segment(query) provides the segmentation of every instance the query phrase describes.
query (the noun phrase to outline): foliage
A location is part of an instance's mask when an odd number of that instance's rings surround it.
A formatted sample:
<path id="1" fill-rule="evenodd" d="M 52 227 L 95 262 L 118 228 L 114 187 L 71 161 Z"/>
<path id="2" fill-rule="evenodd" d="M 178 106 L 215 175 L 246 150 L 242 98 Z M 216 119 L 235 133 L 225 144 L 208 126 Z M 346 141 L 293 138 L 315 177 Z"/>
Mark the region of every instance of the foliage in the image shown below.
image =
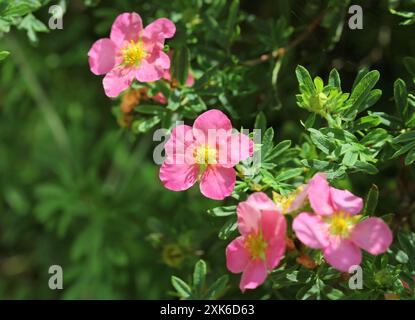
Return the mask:
<path id="1" fill-rule="evenodd" d="M 415 287 L 415 173 L 415 46 L 409 39 L 414 32 L 415 1 L 358 1 L 364 11 L 364 30 L 352 30 L 347 27 L 349 1 L 314 0 L 278 1 L 215 0 L 143 1 L 80 1 L 0 0 L 0 191 L 0 298 L 49 298 L 156 299 L 165 298 L 198 299 L 238 298 L 271 299 L 413 299 Z M 348 285 L 348 277 L 325 264 L 320 252 L 305 248 L 297 241 L 261 288 L 242 294 L 238 288 L 239 276 L 227 272 L 224 251 L 229 241 L 237 236 L 236 205 L 256 190 L 285 196 L 318 172 L 326 172 L 331 183 L 366 198 L 365 214 L 382 217 L 394 231 L 394 243 L 387 253 L 375 257 L 364 254 L 363 265 L 363 290 L 351 290 Z M 178 120 L 190 123 L 202 112 L 213 108 L 220 109 L 229 115 L 235 128 L 261 129 L 261 168 L 251 176 L 249 161 L 237 165 L 238 181 L 231 197 L 221 202 L 204 199 L 196 189 L 175 193 L 164 189 L 158 178 L 158 166 L 153 162 L 152 153 L 159 142 L 152 139 L 157 128 L 171 129 Z M 173 49 L 172 68 L 173 82 L 162 80 L 150 84 L 134 83 L 133 90 L 147 89 L 146 96 L 133 103 L 131 112 L 123 112 L 119 106 L 127 101 L 128 92 L 111 101 L 104 94 L 101 81 L 89 72 L 87 53 L 93 42 L 108 35 L 111 24 L 118 13 L 137 11 L 146 24 L 159 17 L 168 17 L 176 23 L 177 33 L 164 50 Z M 62 265 L 64 272 L 64 290 L 54 292 L 48 288 L 48 267 L 55 264 Z M 65 7 L 64 30 L 48 30 L 49 8 L 53 3 Z M 149 98 L 161 91 L 168 103 L 163 105 Z M 190 73 L 196 80 L 192 87 L 185 84 Z"/>

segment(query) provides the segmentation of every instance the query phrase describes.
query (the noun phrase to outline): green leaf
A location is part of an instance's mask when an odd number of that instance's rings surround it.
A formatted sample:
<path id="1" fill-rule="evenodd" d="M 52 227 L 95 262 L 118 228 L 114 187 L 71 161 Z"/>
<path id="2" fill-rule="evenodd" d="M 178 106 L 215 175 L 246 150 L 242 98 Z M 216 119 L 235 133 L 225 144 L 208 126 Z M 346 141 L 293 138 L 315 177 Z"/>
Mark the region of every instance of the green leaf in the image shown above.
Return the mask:
<path id="1" fill-rule="evenodd" d="M 393 142 L 396 143 L 406 142 L 413 141 L 415 140 L 415 131 L 410 131 L 405 133 L 404 133 L 393 139 Z"/>
<path id="2" fill-rule="evenodd" d="M 398 240 L 402 250 L 408 255 L 409 262 L 411 266 L 412 270 L 415 270 L 415 253 L 414 249 L 415 245 L 415 238 L 413 233 L 411 234 L 405 234 L 401 232 L 399 233 L 398 234 Z"/>
<path id="3" fill-rule="evenodd" d="M 352 167 L 358 159 L 358 153 L 351 150 L 350 150 L 346 152 L 342 160 L 342 164 L 348 167 Z"/>
<path id="4" fill-rule="evenodd" d="M 415 23 L 415 12 L 407 11 L 397 11 L 392 8 L 390 8 L 390 12 L 395 15 L 398 16 L 405 18 L 400 24 L 401 25 L 410 25 L 414 23 Z"/>
<path id="5" fill-rule="evenodd" d="M 225 290 L 229 280 L 229 276 L 228 275 L 224 275 L 219 278 L 211 285 L 207 291 L 206 296 L 207 299 L 210 300 L 218 299 L 223 293 Z"/>
<path id="6" fill-rule="evenodd" d="M 168 99 L 170 97 L 171 91 L 172 91 L 171 86 L 167 81 L 162 80 L 154 82 L 154 88 L 152 91 L 153 95 L 154 95 L 160 92 L 161 93 Z"/>
<path id="7" fill-rule="evenodd" d="M 238 112 L 235 111 L 233 107 L 230 103 L 225 93 L 221 93 L 218 97 L 219 101 L 220 101 L 227 112 L 229 113 L 231 117 L 235 119 L 239 119 L 240 117 L 238 113 Z"/>
<path id="8" fill-rule="evenodd" d="M 357 75 L 354 81 L 352 88 L 353 91 L 354 89 L 361 80 L 369 71 L 366 67 L 364 68 L 359 70 Z"/>
<path id="9" fill-rule="evenodd" d="M 415 141 L 412 142 L 404 146 L 394 153 L 392 157 L 390 158 L 395 158 L 402 155 L 403 154 L 407 153 L 410 150 L 414 148 L 415 148 Z"/>
<path id="10" fill-rule="evenodd" d="M 239 4 L 239 0 L 233 0 L 229 8 L 229 12 L 227 21 L 226 26 L 227 31 L 228 31 L 230 35 L 233 31 L 237 22 L 238 18 Z"/>
<path id="11" fill-rule="evenodd" d="M 403 60 L 403 62 L 406 68 L 413 78 L 415 78 L 415 58 L 411 57 L 405 57 Z"/>
<path id="12" fill-rule="evenodd" d="M 9 51 L 0 51 L 0 61 L 1 61 L 8 57 L 10 53 Z"/>
<path id="13" fill-rule="evenodd" d="M 180 85 L 184 85 L 186 82 L 188 77 L 190 65 L 190 52 L 186 45 L 181 47 L 174 50 L 173 59 L 173 70 L 172 74 L 174 80 L 175 78 L 179 83 Z"/>
<path id="14" fill-rule="evenodd" d="M 398 250 L 396 254 L 395 259 L 400 263 L 404 264 L 408 263 L 409 259 L 408 255 L 402 250 Z"/>
<path id="15" fill-rule="evenodd" d="M 329 81 L 328 83 L 329 85 L 338 89 L 341 91 L 341 83 L 340 76 L 337 70 L 336 69 L 332 69 L 329 75 Z"/>
<path id="16" fill-rule="evenodd" d="M 311 128 L 307 130 L 312 134 L 310 136 L 312 141 L 320 150 L 326 154 L 330 153 L 334 147 L 333 143 L 322 133 L 318 130 Z"/>
<path id="17" fill-rule="evenodd" d="M 192 293 L 192 291 L 189 285 L 181 279 L 177 277 L 173 276 L 172 275 L 171 280 L 172 286 L 175 288 L 177 292 L 182 298 L 186 299 L 190 297 Z"/>
<path id="18" fill-rule="evenodd" d="M 261 111 L 257 114 L 255 121 L 254 129 L 260 129 L 261 131 L 261 135 L 263 135 L 266 129 L 267 122 L 265 114 Z"/>
<path id="19" fill-rule="evenodd" d="M 20 0 L 18 1 L 11 1 L 10 0 L 9 5 L 5 11 L 3 11 L 2 15 L 5 16 L 23 16 L 40 8 L 42 4 L 41 3 L 40 1 L 34 0 Z"/>
<path id="20" fill-rule="evenodd" d="M 356 161 L 354 166 L 357 170 L 370 174 L 374 174 L 378 173 L 378 169 L 373 165 L 372 164 L 360 161 Z"/>
<path id="21" fill-rule="evenodd" d="M 355 121 L 354 127 L 355 131 L 369 129 L 375 127 L 376 127 L 382 123 L 382 118 L 376 115 L 369 115 L 367 116 L 361 117 Z"/>
<path id="22" fill-rule="evenodd" d="M 337 289 L 333 288 L 332 288 L 330 292 L 327 293 L 327 297 L 331 300 L 337 300 L 341 299 L 346 295 L 341 291 Z"/>
<path id="23" fill-rule="evenodd" d="M 298 65 L 295 71 L 300 87 L 301 88 L 307 93 L 310 95 L 314 95 L 316 94 L 316 90 L 312 79 L 307 69 L 300 65 Z"/>
<path id="24" fill-rule="evenodd" d="M 275 181 L 280 182 L 285 181 L 292 178 L 296 177 L 302 174 L 304 170 L 302 169 L 304 168 L 295 168 L 293 169 L 289 169 L 282 172 L 275 177 Z"/>
<path id="25" fill-rule="evenodd" d="M 323 91 L 324 85 L 324 84 L 323 80 L 319 77 L 317 77 L 319 76 L 315 77 L 313 82 L 314 82 L 315 87 L 318 92 L 319 92 Z"/>
<path id="26" fill-rule="evenodd" d="M 401 79 L 397 79 L 394 84 L 394 98 L 397 109 L 401 117 L 405 122 L 406 120 L 407 113 L 408 99 L 408 94 L 405 82 Z"/>
<path id="27" fill-rule="evenodd" d="M 177 89 L 175 89 L 170 95 L 168 100 L 167 109 L 172 111 L 176 111 L 180 108 L 181 98 L 181 90 Z"/>
<path id="28" fill-rule="evenodd" d="M 414 148 L 412 149 L 408 152 L 408 153 L 405 158 L 405 165 L 408 165 L 412 164 L 415 160 L 415 148 Z"/>
<path id="29" fill-rule="evenodd" d="M 193 286 L 196 291 L 196 292 L 201 293 L 204 285 L 206 276 L 207 270 L 206 264 L 204 260 L 199 260 L 195 265 L 193 276 Z"/>
<path id="30" fill-rule="evenodd" d="M 267 162 L 269 162 L 279 156 L 291 146 L 291 141 L 289 140 L 284 140 L 277 144 L 267 155 L 264 160 Z"/>
<path id="31" fill-rule="evenodd" d="M 373 215 L 377 206 L 379 194 L 378 187 L 374 184 L 373 184 L 366 198 L 364 209 L 364 214 L 367 215 Z"/>
<path id="32" fill-rule="evenodd" d="M 43 33 L 49 32 L 49 30 L 44 23 L 39 20 L 34 16 L 31 14 L 27 14 L 22 20 L 18 26 L 19 31 L 20 30 L 22 29 L 27 31 L 27 34 L 30 40 L 31 41 L 35 43 L 38 39 L 37 36 L 37 32 L 45 32 Z"/>
<path id="33" fill-rule="evenodd" d="M 132 131 L 137 134 L 138 133 L 143 133 L 148 131 L 158 124 L 161 120 L 162 119 L 158 116 L 154 116 L 154 117 L 146 119 L 140 119 L 136 121 L 133 122 L 132 127 Z"/>
<path id="34" fill-rule="evenodd" d="M 262 159 L 265 159 L 268 154 L 271 150 L 273 146 L 273 143 L 274 131 L 272 127 L 269 127 L 265 132 L 261 142 L 262 146 L 261 147 L 261 153 Z"/>
<path id="35" fill-rule="evenodd" d="M 208 210 L 208 214 L 218 217 L 223 217 L 233 215 L 237 214 L 236 213 L 236 206 L 234 205 L 232 206 L 226 206 L 218 207 L 211 209 Z"/>
<path id="36" fill-rule="evenodd" d="M 304 128 L 308 130 L 310 128 L 312 128 L 314 124 L 316 119 L 316 115 L 315 113 L 311 113 L 307 118 L 305 122 L 303 124 L 302 120 L 301 122 L 304 127 Z"/>
<path id="37" fill-rule="evenodd" d="M 141 104 L 133 110 L 139 113 L 153 115 L 157 115 L 162 113 L 165 112 L 166 108 L 158 105 L 143 105 Z"/>
<path id="38" fill-rule="evenodd" d="M 380 77 L 378 70 L 374 70 L 367 73 L 357 84 L 353 90 L 349 99 L 351 104 L 351 108 L 359 112 L 363 110 L 366 103 L 371 94 L 371 91 L 378 81 Z M 379 96 L 379 92 L 377 92 L 376 96 Z"/>
<path id="39" fill-rule="evenodd" d="M 229 238 L 232 234 L 237 228 L 237 222 L 235 217 L 233 217 L 228 220 L 228 222 L 227 220 L 221 229 L 220 230 L 218 235 L 221 240 L 228 240 Z"/>

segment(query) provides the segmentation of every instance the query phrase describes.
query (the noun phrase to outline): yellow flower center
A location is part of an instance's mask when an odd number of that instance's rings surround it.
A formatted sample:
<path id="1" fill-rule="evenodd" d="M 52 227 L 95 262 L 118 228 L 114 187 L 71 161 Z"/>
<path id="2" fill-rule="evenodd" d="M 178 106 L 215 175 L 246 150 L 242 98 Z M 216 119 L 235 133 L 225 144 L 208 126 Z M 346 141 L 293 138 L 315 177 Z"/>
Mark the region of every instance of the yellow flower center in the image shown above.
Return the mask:
<path id="1" fill-rule="evenodd" d="M 276 192 L 273 192 L 273 199 L 276 204 L 281 208 L 283 214 L 287 213 L 287 211 L 290 207 L 294 201 L 303 190 L 303 186 L 300 186 L 294 191 L 290 193 L 286 196 L 283 196 Z"/>
<path id="2" fill-rule="evenodd" d="M 245 247 L 248 251 L 251 257 L 251 258 L 255 259 L 259 258 L 263 260 L 267 259 L 266 258 L 266 250 L 268 245 L 266 241 L 263 239 L 262 234 L 249 234 L 245 241 Z"/>
<path id="3" fill-rule="evenodd" d="M 142 59 L 146 57 L 147 54 L 143 47 L 142 42 L 138 41 L 139 42 L 134 42 L 132 39 L 131 42 L 126 45 L 121 51 L 124 63 L 127 65 L 139 65 Z"/>
<path id="4" fill-rule="evenodd" d="M 336 213 L 332 216 L 328 218 L 328 222 L 330 226 L 330 230 L 331 234 L 336 235 L 340 235 L 340 236 L 345 238 L 349 237 L 351 228 L 359 221 L 361 217 L 360 215 L 352 216 L 349 214 L 341 211 Z"/>
<path id="5" fill-rule="evenodd" d="M 212 164 L 216 164 L 217 162 L 217 153 L 215 149 L 207 145 L 202 145 L 195 149 L 194 154 L 194 156 L 196 163 L 203 165 Z"/>

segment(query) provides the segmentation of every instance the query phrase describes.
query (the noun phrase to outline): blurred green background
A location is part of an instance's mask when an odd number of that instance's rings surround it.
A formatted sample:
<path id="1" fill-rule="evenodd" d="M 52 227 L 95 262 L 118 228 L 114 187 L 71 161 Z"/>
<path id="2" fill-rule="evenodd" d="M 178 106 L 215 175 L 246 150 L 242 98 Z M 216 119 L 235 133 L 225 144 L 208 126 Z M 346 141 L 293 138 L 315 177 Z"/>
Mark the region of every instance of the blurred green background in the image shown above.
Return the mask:
<path id="1" fill-rule="evenodd" d="M 25 32 L 14 27 L 0 38 L 0 49 L 10 51 L 11 55 L 0 63 L 0 299 L 52 298 L 79 299 L 158 299 L 171 297 L 170 276 L 177 275 L 187 278 L 199 257 L 207 261 L 209 279 L 213 280 L 226 273 L 224 250 L 227 242 L 218 240 L 217 235 L 223 221 L 208 216 L 205 211 L 220 204 L 202 197 L 196 187 L 186 192 L 176 193 L 164 189 L 158 179 L 158 166 L 153 163 L 152 152 L 157 143 L 153 142 L 151 132 L 137 135 L 119 126 L 112 110 L 120 104 L 105 97 L 100 78 L 90 73 L 86 54 L 95 40 L 108 35 L 112 22 L 117 15 L 126 11 L 139 12 L 145 25 L 158 17 L 169 17 L 178 24 L 178 39 L 185 37 L 192 55 L 192 68 L 198 77 L 218 61 L 255 59 L 283 45 L 303 32 L 326 7 L 342 1 L 249 1 L 241 0 L 239 17 L 240 33 L 226 50 L 217 45 L 214 34 L 209 33 L 207 19 L 212 19 L 221 26 L 226 25 L 229 2 L 212 0 L 94 1 L 68 0 L 63 30 L 51 30 L 47 33 L 37 33 L 37 43 L 30 42 Z M 388 1 L 356 1 L 364 7 L 364 30 L 351 30 L 346 27 L 339 34 L 338 21 L 347 21 L 346 13 L 334 22 L 326 21 L 285 56 L 276 85 L 270 81 L 275 66 L 268 62 L 248 68 L 233 67 L 229 73 L 235 77 L 222 84 L 228 93 L 229 101 L 240 116 L 233 124 L 253 128 L 256 113 L 262 109 L 267 114 L 270 126 L 278 129 L 278 139 L 299 140 L 301 130 L 300 119 L 304 120 L 306 112 L 296 107 L 294 98 L 299 89 L 293 72 L 297 64 L 306 65 L 312 73 L 326 76 L 332 67 L 339 68 L 345 88 L 350 88 L 357 71 L 363 66 L 379 70 L 382 76 L 378 87 L 384 91 L 374 110 L 383 111 L 393 109 L 393 83 L 396 78 L 410 79 L 402 63 L 403 56 L 415 56 L 415 26 L 399 26 L 402 19 L 388 12 Z M 353 177 L 356 193 L 364 195 L 374 182 L 380 186 L 381 205 L 384 212 L 396 212 L 398 219 L 411 219 L 415 188 L 413 168 L 401 166 L 396 160 L 383 165 L 380 175 L 374 177 L 362 175 Z M 61 265 L 64 273 L 64 289 L 53 291 L 48 288 L 49 265 Z M 260 297 L 267 293 L 262 289 L 242 296 L 237 288 L 239 276 L 232 276 L 227 298 Z M 35 12 L 35 16 L 46 24 L 49 18 L 48 5 L 56 3 L 48 0 L 46 5 Z M 280 17 L 285 17 L 286 27 L 275 27 Z M 213 100 L 209 105 L 221 108 L 221 101 Z"/>

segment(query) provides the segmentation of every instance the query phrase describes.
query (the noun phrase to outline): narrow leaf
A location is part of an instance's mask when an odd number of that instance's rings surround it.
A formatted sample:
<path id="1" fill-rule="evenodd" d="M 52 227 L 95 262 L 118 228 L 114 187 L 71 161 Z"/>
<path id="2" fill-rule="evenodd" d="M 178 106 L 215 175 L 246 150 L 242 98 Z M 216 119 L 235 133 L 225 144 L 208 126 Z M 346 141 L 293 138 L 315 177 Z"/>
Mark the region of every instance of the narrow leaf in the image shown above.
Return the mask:
<path id="1" fill-rule="evenodd" d="M 300 65 L 298 65 L 295 71 L 299 85 L 303 87 L 308 94 L 313 95 L 316 93 L 315 87 L 312 79 L 307 69 Z"/>
<path id="2" fill-rule="evenodd" d="M 202 291 L 205 281 L 207 269 L 206 264 L 204 260 L 199 260 L 195 265 L 195 267 L 193 275 L 193 285 L 196 291 L 199 293 Z"/>
<path id="3" fill-rule="evenodd" d="M 188 284 L 178 277 L 172 276 L 171 278 L 171 282 L 173 286 L 176 290 L 179 295 L 183 298 L 189 298 L 191 295 L 191 289 Z"/>
<path id="4" fill-rule="evenodd" d="M 408 94 L 405 82 L 401 79 L 397 79 L 394 84 L 394 98 L 397 109 L 401 117 L 405 122 L 406 120 L 407 113 L 408 99 Z"/>
<path id="5" fill-rule="evenodd" d="M 188 77 L 190 64 L 190 53 L 189 49 L 185 46 L 182 47 L 177 49 L 175 49 L 173 56 L 173 78 L 177 80 L 178 81 L 180 85 L 184 85 L 186 82 Z"/>
<path id="6" fill-rule="evenodd" d="M 375 184 L 373 184 L 366 198 L 364 209 L 364 213 L 367 215 L 373 215 L 377 206 L 379 193 L 378 188 Z"/>

